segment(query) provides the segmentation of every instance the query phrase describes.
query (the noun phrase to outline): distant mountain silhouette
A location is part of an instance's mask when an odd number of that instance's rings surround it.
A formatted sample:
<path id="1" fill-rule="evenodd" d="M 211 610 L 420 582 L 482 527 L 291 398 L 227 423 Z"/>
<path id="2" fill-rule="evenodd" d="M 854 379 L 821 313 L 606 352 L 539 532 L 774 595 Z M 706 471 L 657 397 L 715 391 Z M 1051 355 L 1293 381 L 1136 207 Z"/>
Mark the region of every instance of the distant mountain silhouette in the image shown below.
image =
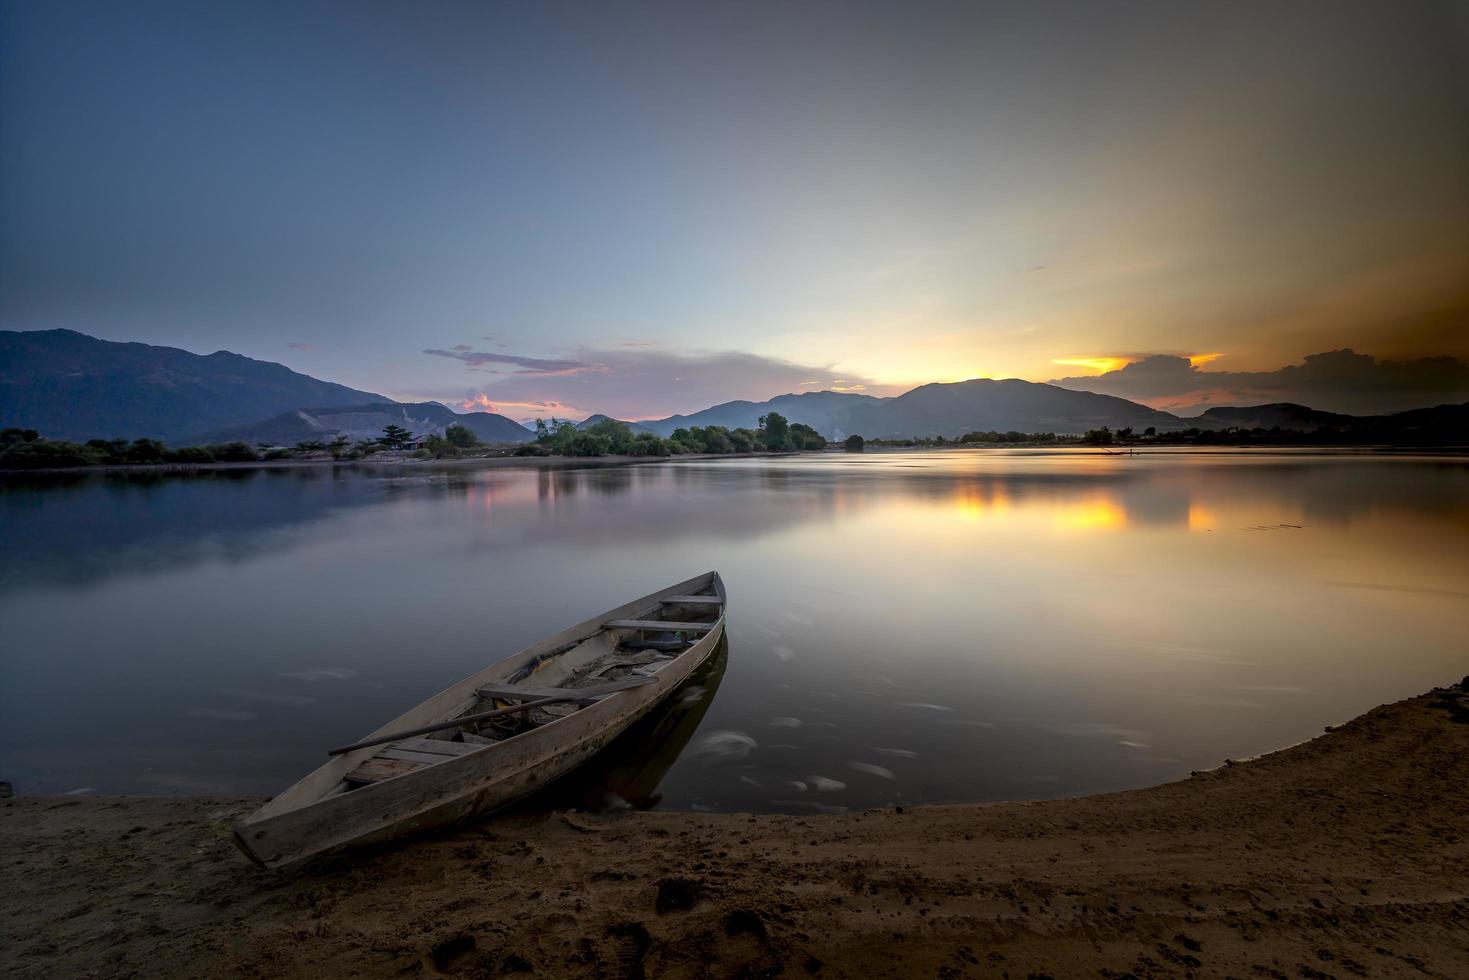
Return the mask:
<path id="1" fill-rule="evenodd" d="M 1344 431 L 1358 434 L 1361 439 L 1386 445 L 1441 445 L 1469 446 L 1469 402 L 1409 410 L 1381 416 L 1361 417 L 1345 416 Z"/>
<path id="2" fill-rule="evenodd" d="M 971 431 L 1010 431 L 1073 434 L 1105 426 L 1170 429 L 1183 427 L 1182 421 L 1175 416 L 1124 399 L 1015 379 L 1001 380 L 976 379 L 962 382 L 926 384 L 897 397 L 855 407 L 838 423 L 842 431 L 829 434 L 833 439 L 854 433 L 870 438 L 898 438 L 915 435 L 956 437 Z"/>
<path id="3" fill-rule="evenodd" d="M 1307 432 L 1343 425 L 1352 422 L 1356 417 L 1344 414 L 1321 411 L 1293 403 L 1272 403 L 1245 407 L 1217 407 L 1208 409 L 1199 416 L 1184 421 L 1199 428 L 1222 427 L 1280 429 Z"/>
<path id="4" fill-rule="evenodd" d="M 1225 429 L 1277 429 L 1287 432 L 1314 433 L 1324 443 L 1402 445 L 1469 445 L 1469 403 L 1442 405 L 1373 416 L 1359 416 L 1321 411 L 1293 403 L 1273 403 L 1257 406 L 1212 408 L 1196 418 L 1182 419 L 1186 427 L 1217 431 Z"/>
<path id="5" fill-rule="evenodd" d="M 639 424 L 665 437 L 680 427 L 717 425 L 729 428 L 757 428 L 759 417 L 774 411 L 792 421 L 809 425 L 829 438 L 840 438 L 835 434 L 848 414 L 855 406 L 886 401 L 876 397 L 852 393 L 828 391 L 780 395 L 761 403 L 741 400 L 723 403 L 689 415 L 676 415 L 660 420 L 646 420 Z"/>
<path id="6" fill-rule="evenodd" d="M 448 426 L 456 424 L 468 428 L 485 443 L 522 443 L 534 437 L 532 431 L 504 416 L 487 412 L 457 413 L 439 403 L 380 403 L 294 410 L 251 424 L 193 434 L 182 441 L 189 444 L 213 444 L 236 441 L 291 446 L 299 442 L 326 441 L 343 434 L 354 440 L 375 438 L 390 424 L 397 425 L 417 435 L 441 435 Z"/>
<path id="7" fill-rule="evenodd" d="M 576 429 L 585 430 L 604 421 L 620 421 L 635 432 L 653 432 L 645 423 L 616 420 L 604 414 L 594 414 L 576 424 Z"/>
<path id="8" fill-rule="evenodd" d="M 755 427 L 760 416 L 775 411 L 793 422 L 808 424 L 830 440 L 839 440 L 856 433 L 868 438 L 955 437 L 976 430 L 1077 433 L 1102 426 L 1171 429 L 1186 427 L 1178 417 L 1118 398 L 1018 380 L 997 381 L 978 379 L 964 382 L 928 384 L 891 399 L 828 391 L 781 395 L 764 402 L 734 401 L 689 415 L 642 423 L 663 436 L 682 426 Z"/>
<path id="9" fill-rule="evenodd" d="M 306 405 L 321 406 L 360 405 L 371 402 L 392 402 L 383 396 L 312 378 L 271 362 L 261 361 L 224 351 L 204 356 L 169 347 L 104 341 L 70 330 L 0 331 L 0 425 L 34 428 L 49 438 L 73 440 L 150 437 L 175 442 L 192 433 L 247 423 Z"/>
<path id="10" fill-rule="evenodd" d="M 281 445 L 330 439 L 342 433 L 353 439 L 376 437 L 390 423 L 420 434 L 439 434 L 450 424 L 463 424 L 488 443 L 519 443 L 533 439 L 533 431 L 504 416 L 483 412 L 460 414 L 439 403 L 404 403 L 300 374 L 280 365 L 222 351 L 206 356 L 166 347 L 104 341 L 66 329 L 28 332 L 0 331 L 0 425 L 33 428 L 52 439 L 155 437 L 176 445 L 240 441 Z M 1183 418 L 1117 397 L 1028 381 L 976 379 L 962 382 L 927 384 L 890 399 L 836 390 L 785 394 L 762 402 L 730 401 L 695 413 L 628 424 L 664 436 L 687 426 L 757 427 L 760 416 L 773 412 L 812 427 L 834 442 L 854 433 L 868 438 L 955 437 L 974 431 L 1076 434 L 1102 427 L 1159 430 L 1253 428 L 1349 433 L 1360 438 L 1454 441 L 1466 430 L 1466 406 L 1448 405 L 1389 416 L 1358 417 L 1318 411 L 1293 403 L 1211 408 L 1196 418 Z M 577 424 L 583 429 L 609 418 L 598 413 Z"/>

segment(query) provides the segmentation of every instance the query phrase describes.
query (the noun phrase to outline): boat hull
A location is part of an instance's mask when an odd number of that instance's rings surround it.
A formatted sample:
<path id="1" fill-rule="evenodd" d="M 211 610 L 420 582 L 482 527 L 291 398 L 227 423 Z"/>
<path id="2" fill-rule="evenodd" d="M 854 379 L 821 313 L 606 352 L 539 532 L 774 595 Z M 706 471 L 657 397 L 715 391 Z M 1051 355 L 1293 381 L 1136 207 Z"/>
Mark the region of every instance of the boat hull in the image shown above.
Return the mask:
<path id="1" fill-rule="evenodd" d="M 493 812 L 531 793 L 577 767 L 661 703 L 710 657 L 724 634 L 723 614 L 714 627 L 655 675 L 659 682 L 616 693 L 555 721 L 487 747 L 406 775 L 303 803 L 291 799 L 320 790 L 376 750 L 369 749 L 338 757 L 275 799 L 236 828 L 236 842 L 251 859 L 266 867 L 285 867 L 351 845 L 380 841 L 457 824 Z M 590 626 L 623 615 L 663 596 L 677 595 L 711 578 L 702 576 L 642 599 L 557 635 L 466 680 L 383 727 L 376 735 L 405 729 L 437 709 L 444 718 L 443 705 L 467 704 L 475 686 L 499 679 Z M 722 583 L 712 577 L 719 594 L 723 595 Z"/>

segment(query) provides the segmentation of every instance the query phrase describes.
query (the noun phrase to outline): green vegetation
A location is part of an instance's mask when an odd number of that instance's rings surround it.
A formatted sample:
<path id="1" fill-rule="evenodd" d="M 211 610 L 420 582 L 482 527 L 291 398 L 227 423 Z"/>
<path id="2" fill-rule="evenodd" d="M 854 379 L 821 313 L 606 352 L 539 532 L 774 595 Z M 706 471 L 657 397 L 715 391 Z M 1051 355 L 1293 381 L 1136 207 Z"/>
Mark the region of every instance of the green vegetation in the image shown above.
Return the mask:
<path id="1" fill-rule="evenodd" d="M 456 458 L 486 449 L 473 431 L 462 425 L 452 424 L 447 427 L 443 435 L 430 435 L 424 440 L 423 454 L 436 458 Z"/>
<path id="2" fill-rule="evenodd" d="M 758 419 L 760 438 L 763 444 L 774 448 L 783 449 L 789 444 L 789 423 L 785 417 L 777 413 L 770 413 Z"/>
<path id="3" fill-rule="evenodd" d="M 444 441 L 458 448 L 471 448 L 481 445 L 480 441 L 473 431 L 462 425 L 452 424 L 447 427 L 443 436 Z"/>
<path id="4" fill-rule="evenodd" d="M 681 428 L 665 439 L 650 432 L 636 432 L 626 423 L 607 419 L 583 430 L 566 421 L 536 422 L 536 441 L 509 449 L 484 445 L 470 428 L 457 424 L 448 426 L 443 434 L 427 436 L 416 456 L 436 459 L 494 455 L 551 456 L 594 457 L 608 455 L 651 457 L 691 454 L 727 454 L 825 448 L 825 439 L 808 426 L 791 423 L 773 412 L 760 420 L 760 430 L 714 426 Z M 42 469 L 118 465 L 173 465 L 289 460 L 330 455 L 333 460 L 357 460 L 381 450 L 403 450 L 415 444 L 415 434 L 398 425 L 387 425 L 379 438 L 354 442 L 343 434 L 328 440 L 304 440 L 289 448 L 261 444 L 255 447 L 239 442 L 219 445 L 170 448 L 155 439 L 95 440 L 82 444 L 44 439 L 36 430 L 11 428 L 0 431 L 0 469 Z"/>
<path id="5" fill-rule="evenodd" d="M 801 423 L 792 423 L 789 428 L 787 443 L 787 449 L 810 451 L 819 451 L 824 449 L 827 443 L 825 437 L 821 436 L 814 428 Z"/>
<path id="6" fill-rule="evenodd" d="M 1027 433 L 1011 430 L 1006 432 L 994 431 L 979 431 L 967 433 L 960 437 L 958 442 L 965 445 L 1011 443 L 1032 443 L 1051 444 L 1069 438 L 1064 436 L 1060 437 L 1053 433 Z"/>
<path id="7" fill-rule="evenodd" d="M 190 464 L 221 462 L 248 462 L 260 459 L 255 449 L 242 442 L 172 449 L 153 439 L 113 440 L 92 439 L 84 444 L 44 439 L 35 430 L 8 428 L 0 431 L 0 469 L 36 469 L 109 465 Z"/>
<path id="8" fill-rule="evenodd" d="M 547 456 L 551 455 L 589 457 L 609 455 L 645 456 L 665 456 L 679 452 L 702 451 L 685 448 L 675 449 L 671 440 L 665 440 L 650 432 L 634 433 L 629 425 L 615 420 L 604 420 L 584 429 L 579 429 L 573 422 L 552 419 L 549 424 L 543 419 L 535 420 L 536 441 L 517 448 L 517 456 Z"/>
<path id="9" fill-rule="evenodd" d="M 385 447 L 391 450 L 399 450 L 408 448 L 414 440 L 414 436 L 412 432 L 394 424 L 384 426 L 383 433 L 379 440 Z"/>
<path id="10" fill-rule="evenodd" d="M 1012 444 L 1039 445 L 1075 444 L 1080 437 L 1045 433 L 1026 433 L 1013 431 L 974 431 L 952 439 L 944 436 L 928 437 L 913 437 L 905 439 L 868 439 L 865 444 L 873 446 L 908 448 L 954 446 L 970 447 L 974 446 Z"/>
<path id="11" fill-rule="evenodd" d="M 865 447 L 865 441 L 861 435 L 854 434 L 848 437 L 844 443 L 844 449 L 848 452 L 863 452 Z"/>
<path id="12" fill-rule="evenodd" d="M 825 449 L 826 439 L 809 426 L 790 423 L 776 412 L 759 419 L 760 429 L 691 426 L 677 429 L 665 439 L 650 432 L 636 432 L 626 423 L 608 419 L 581 430 L 569 421 L 536 420 L 536 441 L 517 448 L 516 453 L 523 456 L 565 456 L 592 457 L 608 455 L 646 456 L 668 456 L 690 454 L 733 454 Z"/>
<path id="13" fill-rule="evenodd" d="M 868 439 L 866 445 L 904 448 L 1002 445 L 1146 448 L 1168 446 L 1469 446 L 1469 404 L 1442 406 L 1384 416 L 1349 419 L 1331 426 L 1307 431 L 1274 427 L 1202 429 L 1196 427 L 1160 433 L 1155 426 L 1147 426 L 1140 434 L 1131 426 L 1114 429 L 1106 426 L 1077 435 L 989 431 L 972 431 L 956 439 L 916 437 L 905 439 Z"/>
<path id="14" fill-rule="evenodd" d="M 585 429 L 578 429 L 573 422 L 553 419 L 548 423 L 542 419 L 537 419 L 535 424 L 536 438 L 534 442 L 517 447 L 516 454 L 523 456 L 542 456 L 557 455 L 590 457 L 608 455 L 659 456 L 669 452 L 665 441 L 650 433 L 635 433 L 624 423 L 613 420 L 605 420 Z"/>
<path id="15" fill-rule="evenodd" d="M 334 460 L 353 460 L 385 448 L 379 441 L 367 440 L 353 444 L 348 436 L 338 436 L 328 442 L 304 441 L 289 449 L 262 444 L 253 447 L 243 442 L 171 448 L 157 440 L 143 438 L 132 440 L 118 439 L 112 440 L 94 439 L 82 444 L 43 438 L 36 430 L 9 428 L 0 431 L 0 470 L 22 470 L 103 466 L 169 465 L 196 465 L 216 463 L 242 463 L 291 459 L 329 453 Z"/>

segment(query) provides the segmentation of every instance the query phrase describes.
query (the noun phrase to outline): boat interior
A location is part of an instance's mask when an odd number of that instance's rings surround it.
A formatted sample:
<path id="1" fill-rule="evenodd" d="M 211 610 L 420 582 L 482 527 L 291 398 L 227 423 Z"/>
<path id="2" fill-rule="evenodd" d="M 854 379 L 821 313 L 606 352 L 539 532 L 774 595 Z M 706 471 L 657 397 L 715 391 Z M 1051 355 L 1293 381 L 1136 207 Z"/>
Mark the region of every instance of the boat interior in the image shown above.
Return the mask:
<path id="1" fill-rule="evenodd" d="M 708 585 L 688 595 L 676 595 L 654 600 L 629 618 L 609 619 L 595 634 L 537 655 L 500 683 L 483 683 L 445 721 L 460 723 L 385 742 L 380 749 L 344 775 L 340 793 L 448 761 L 563 718 L 614 693 L 653 682 L 658 673 L 718 624 L 724 602 L 711 579 Z"/>

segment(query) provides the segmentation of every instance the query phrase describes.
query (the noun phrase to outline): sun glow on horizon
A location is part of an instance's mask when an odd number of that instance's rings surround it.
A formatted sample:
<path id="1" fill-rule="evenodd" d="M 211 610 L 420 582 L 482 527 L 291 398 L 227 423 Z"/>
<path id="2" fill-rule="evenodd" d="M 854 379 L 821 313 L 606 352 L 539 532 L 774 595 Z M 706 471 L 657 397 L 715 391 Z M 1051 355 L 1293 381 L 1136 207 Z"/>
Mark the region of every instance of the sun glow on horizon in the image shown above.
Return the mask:
<path id="1" fill-rule="evenodd" d="M 1189 355 L 1188 359 L 1191 367 L 1198 367 L 1212 362 L 1225 355 L 1220 352 L 1208 353 Z"/>
<path id="2" fill-rule="evenodd" d="M 1053 365 L 1080 367 L 1095 371 L 1099 374 L 1117 370 L 1131 363 L 1131 358 L 1111 356 L 1112 357 L 1091 357 L 1057 358 L 1051 360 Z"/>

